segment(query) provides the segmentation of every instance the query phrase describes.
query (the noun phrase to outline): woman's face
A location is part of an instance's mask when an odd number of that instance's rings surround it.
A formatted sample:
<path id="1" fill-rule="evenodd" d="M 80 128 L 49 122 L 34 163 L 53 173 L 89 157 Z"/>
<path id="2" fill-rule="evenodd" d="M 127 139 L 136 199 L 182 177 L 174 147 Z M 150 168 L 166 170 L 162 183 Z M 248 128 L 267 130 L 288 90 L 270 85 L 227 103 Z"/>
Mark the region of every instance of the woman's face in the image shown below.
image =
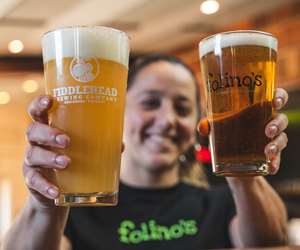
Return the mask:
<path id="1" fill-rule="evenodd" d="M 195 141 L 195 132 L 197 119 L 196 102 L 196 90 L 195 83 L 189 71 L 179 64 L 175 64 L 164 61 L 159 61 L 148 65 L 139 72 L 127 94 L 124 137 L 125 137 L 125 157 L 130 160 L 131 164 L 137 164 L 151 170 L 160 170 L 174 165 L 178 160 L 179 156 L 187 150 Z"/>

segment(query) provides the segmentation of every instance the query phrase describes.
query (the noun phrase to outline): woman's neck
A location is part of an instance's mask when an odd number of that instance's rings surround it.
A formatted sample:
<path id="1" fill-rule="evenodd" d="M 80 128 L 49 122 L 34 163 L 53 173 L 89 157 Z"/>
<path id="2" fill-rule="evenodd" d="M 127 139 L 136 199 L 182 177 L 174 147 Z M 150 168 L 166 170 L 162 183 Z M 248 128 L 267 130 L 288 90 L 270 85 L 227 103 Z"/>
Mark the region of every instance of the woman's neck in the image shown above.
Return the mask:
<path id="1" fill-rule="evenodd" d="M 120 178 L 123 183 L 131 186 L 140 187 L 154 188 L 165 187 L 169 187 L 175 185 L 179 180 L 178 169 L 177 165 L 165 167 L 159 169 L 155 169 L 155 167 L 147 166 L 141 166 L 136 163 L 131 162 L 123 158 L 121 167 Z"/>

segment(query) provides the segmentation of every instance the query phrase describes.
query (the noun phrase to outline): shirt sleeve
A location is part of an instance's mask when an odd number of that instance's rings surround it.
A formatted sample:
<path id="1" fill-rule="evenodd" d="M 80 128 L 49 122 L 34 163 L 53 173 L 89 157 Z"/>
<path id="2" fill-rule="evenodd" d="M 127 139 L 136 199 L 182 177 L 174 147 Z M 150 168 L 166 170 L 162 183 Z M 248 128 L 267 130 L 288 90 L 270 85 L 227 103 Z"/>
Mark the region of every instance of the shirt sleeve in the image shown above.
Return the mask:
<path id="1" fill-rule="evenodd" d="M 236 209 L 233 197 L 230 188 L 227 186 L 220 186 L 222 187 L 212 188 L 209 193 L 211 201 L 210 208 L 212 211 L 212 216 L 216 216 L 217 221 L 218 221 L 217 225 L 219 226 L 219 230 L 222 230 L 224 234 L 223 237 L 224 237 L 224 241 L 228 242 L 231 246 L 229 247 L 232 247 L 232 243 L 230 237 L 230 233 L 229 229 L 230 223 L 236 214 Z"/>
<path id="2" fill-rule="evenodd" d="M 64 231 L 64 236 L 65 236 L 70 240 L 68 241 L 72 242 L 73 229 L 72 222 L 72 209 L 71 207 L 69 214 L 66 224 Z"/>
<path id="3" fill-rule="evenodd" d="M 236 214 L 236 208 L 232 193 L 229 187 L 227 186 L 225 187 L 224 187 L 220 193 L 221 197 L 223 197 L 224 203 L 225 213 L 228 223 L 228 225 Z"/>

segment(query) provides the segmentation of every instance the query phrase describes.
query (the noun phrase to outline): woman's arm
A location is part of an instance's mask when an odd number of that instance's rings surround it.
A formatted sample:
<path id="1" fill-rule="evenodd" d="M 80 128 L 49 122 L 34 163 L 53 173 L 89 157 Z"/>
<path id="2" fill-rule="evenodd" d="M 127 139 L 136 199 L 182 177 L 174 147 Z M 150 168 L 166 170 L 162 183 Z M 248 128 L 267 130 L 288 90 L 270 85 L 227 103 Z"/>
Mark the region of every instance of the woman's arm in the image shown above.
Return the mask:
<path id="1" fill-rule="evenodd" d="M 230 233 L 232 241 L 235 247 L 263 246 L 282 245 L 286 243 L 287 239 L 287 234 L 286 230 L 287 224 L 287 213 L 284 205 L 280 198 L 270 185 L 267 182 L 263 177 L 245 178 L 226 178 L 232 191 L 237 210 L 237 214 L 233 219 L 230 226 Z"/>
<path id="2" fill-rule="evenodd" d="M 60 207 L 54 208 L 45 208 L 44 210 L 39 208 L 35 208 L 33 198 L 32 196 L 28 201 L 10 229 L 7 233 L 2 241 L 1 250 L 41 250 L 39 249 L 47 250 L 51 250 L 68 249 L 66 248 L 60 248 L 61 241 L 69 209 Z"/>
<path id="3" fill-rule="evenodd" d="M 26 133 L 29 144 L 26 151 L 23 164 L 23 174 L 29 193 L 29 197 L 23 209 L 6 235 L 0 244 L 2 249 L 7 250 L 36 250 L 59 249 L 60 244 L 64 228 L 68 214 L 68 209 L 63 207 L 56 207 L 53 200 L 59 195 L 59 190 L 54 183 L 54 168 L 58 171 L 67 167 L 70 161 L 68 156 L 57 154 L 54 149 L 67 147 L 70 140 L 68 136 L 61 131 L 48 125 L 48 111 L 52 105 L 52 99 L 47 96 L 41 96 L 34 99 L 29 106 L 28 111 L 34 121 L 29 125 Z"/>
<path id="4" fill-rule="evenodd" d="M 286 230 L 287 224 L 287 213 L 284 204 L 276 192 L 267 182 L 263 177 L 236 178 L 232 177 L 227 179 L 233 195 L 237 211 L 237 215 L 233 220 L 230 227 L 230 232 L 234 245 L 239 246 L 260 246 L 281 245 L 286 243 L 287 239 L 287 234 Z M 280 113 L 275 115 L 273 119 L 267 124 L 265 132 L 267 137 L 271 138 L 271 142 L 265 147 L 266 158 L 270 160 L 269 167 L 270 174 L 275 174 L 279 171 L 281 151 L 287 146 L 287 135 L 283 132 L 286 128 L 288 124 L 288 120 L 285 115 Z M 287 103 L 288 95 L 286 91 L 282 89 L 276 89 L 275 96 L 273 103 L 275 109 L 279 110 Z"/>

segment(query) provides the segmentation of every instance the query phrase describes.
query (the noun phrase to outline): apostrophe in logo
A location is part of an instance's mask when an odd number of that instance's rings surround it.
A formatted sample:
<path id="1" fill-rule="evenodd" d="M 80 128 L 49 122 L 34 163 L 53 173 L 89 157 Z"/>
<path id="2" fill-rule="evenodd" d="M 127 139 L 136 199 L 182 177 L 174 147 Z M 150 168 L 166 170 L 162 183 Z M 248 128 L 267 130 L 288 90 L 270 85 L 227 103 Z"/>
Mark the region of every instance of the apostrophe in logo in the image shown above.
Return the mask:
<path id="1" fill-rule="evenodd" d="M 99 72 L 99 64 L 96 58 L 74 58 L 71 63 L 70 66 L 70 71 L 73 78 L 78 81 L 83 82 L 88 82 L 92 81 L 98 76 Z"/>

